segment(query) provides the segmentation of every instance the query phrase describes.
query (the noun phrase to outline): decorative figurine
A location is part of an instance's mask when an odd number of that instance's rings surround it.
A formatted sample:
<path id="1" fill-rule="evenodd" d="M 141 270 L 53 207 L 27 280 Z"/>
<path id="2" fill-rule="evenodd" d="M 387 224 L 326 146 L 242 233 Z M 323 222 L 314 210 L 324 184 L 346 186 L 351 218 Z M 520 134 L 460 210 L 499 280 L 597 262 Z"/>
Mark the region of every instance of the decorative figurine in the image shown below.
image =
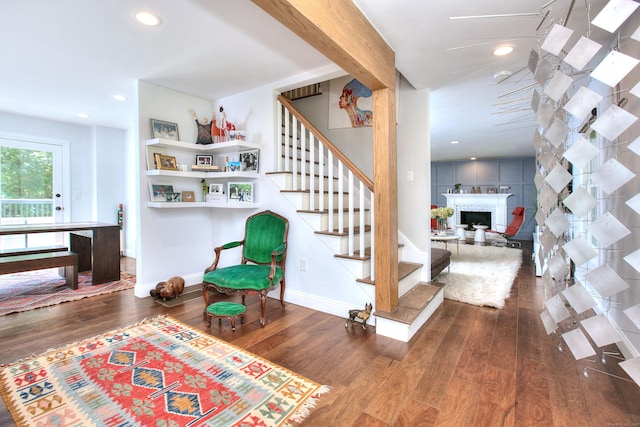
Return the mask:
<path id="1" fill-rule="evenodd" d="M 362 328 L 366 330 L 366 323 L 371 314 L 372 308 L 372 303 L 367 303 L 364 310 L 352 309 L 354 310 L 349 310 L 349 317 L 345 323 L 345 328 L 354 323 L 356 318 L 362 319 Z"/>
<path id="2" fill-rule="evenodd" d="M 185 283 L 184 279 L 178 276 L 174 276 L 166 281 L 160 282 L 156 285 L 156 288 L 151 290 L 150 294 L 154 299 L 161 298 L 165 301 L 172 298 L 179 297 L 182 293 L 184 289 Z"/>
<path id="3" fill-rule="evenodd" d="M 205 145 L 212 144 L 211 123 L 205 118 L 202 119 L 202 121 L 199 121 L 195 112 L 193 109 L 189 110 L 196 123 L 198 132 L 196 144 L 200 144 Z"/>

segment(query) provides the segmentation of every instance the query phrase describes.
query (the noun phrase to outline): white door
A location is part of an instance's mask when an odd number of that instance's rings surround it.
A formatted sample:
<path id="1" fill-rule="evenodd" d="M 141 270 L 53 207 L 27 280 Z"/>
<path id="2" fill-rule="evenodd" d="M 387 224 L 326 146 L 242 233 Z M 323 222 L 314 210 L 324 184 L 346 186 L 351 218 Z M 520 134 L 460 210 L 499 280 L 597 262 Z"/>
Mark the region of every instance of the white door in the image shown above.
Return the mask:
<path id="1" fill-rule="evenodd" d="M 15 138 L 0 137 L 0 206 L 1 210 L 0 225 L 15 224 L 46 223 L 62 222 L 66 220 L 64 185 L 65 180 L 64 143 L 32 141 L 22 140 Z M 50 233 L 13 236 L 3 236 L 1 243 L 2 248 L 43 246 L 62 243 L 62 236 Z"/>

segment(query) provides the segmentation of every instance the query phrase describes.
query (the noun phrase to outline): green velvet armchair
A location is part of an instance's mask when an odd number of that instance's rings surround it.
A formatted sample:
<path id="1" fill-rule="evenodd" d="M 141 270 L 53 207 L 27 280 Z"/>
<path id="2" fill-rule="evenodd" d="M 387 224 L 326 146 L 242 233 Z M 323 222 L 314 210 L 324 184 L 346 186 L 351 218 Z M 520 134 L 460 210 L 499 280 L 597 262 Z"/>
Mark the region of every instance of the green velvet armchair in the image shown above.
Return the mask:
<path id="1" fill-rule="evenodd" d="M 264 327 L 266 316 L 266 299 L 269 292 L 280 286 L 280 303 L 284 307 L 286 248 L 287 248 L 288 219 L 268 210 L 250 216 L 246 221 L 244 240 L 232 242 L 215 248 L 215 259 L 212 265 L 205 270 L 202 286 L 205 308 L 203 314 L 206 321 L 206 310 L 209 305 L 209 291 L 213 290 L 230 295 L 241 295 L 243 305 L 246 295 L 256 293 L 260 298 L 260 324 Z M 242 258 L 240 264 L 221 268 L 217 268 L 223 250 L 239 247 L 242 246 Z"/>

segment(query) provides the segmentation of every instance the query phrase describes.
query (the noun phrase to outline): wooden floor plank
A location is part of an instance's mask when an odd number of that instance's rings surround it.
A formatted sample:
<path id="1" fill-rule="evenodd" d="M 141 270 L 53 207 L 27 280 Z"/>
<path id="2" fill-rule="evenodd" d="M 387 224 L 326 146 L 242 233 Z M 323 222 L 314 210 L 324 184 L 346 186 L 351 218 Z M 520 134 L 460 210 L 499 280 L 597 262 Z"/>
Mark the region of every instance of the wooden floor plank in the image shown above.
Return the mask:
<path id="1" fill-rule="evenodd" d="M 376 335 L 374 326 L 345 328 L 344 319 L 291 304 L 282 309 L 278 300 L 269 299 L 267 303 L 267 325 L 260 327 L 258 297 L 247 296 L 247 321 L 232 332 L 228 321 L 207 328 L 202 316 L 203 302 L 199 298 L 171 308 L 156 304 L 151 298 L 139 299 L 129 290 L 26 312 L 0 316 L 0 363 L 8 363 L 155 316 L 168 315 L 282 365 L 331 388 L 330 392 L 322 397 L 303 425 L 308 426 L 459 426 L 518 427 L 522 425 L 567 426 L 640 425 L 640 389 L 636 384 L 606 374 L 628 378 L 611 356 L 604 366 L 597 357 L 577 362 L 566 347 L 559 351 L 560 335 L 546 335 L 538 319 L 543 299 L 541 279 L 533 275 L 529 246 L 525 243 L 524 260 L 504 309 L 499 310 L 446 300 L 408 344 Z M 4 403 L 0 401 L 0 426 L 14 425 Z M 213 300 L 231 298 L 222 294 L 213 296 Z M 584 367 L 589 367 L 587 378 L 582 375 Z M 608 346 L 606 350 L 615 351 L 615 346 Z"/>

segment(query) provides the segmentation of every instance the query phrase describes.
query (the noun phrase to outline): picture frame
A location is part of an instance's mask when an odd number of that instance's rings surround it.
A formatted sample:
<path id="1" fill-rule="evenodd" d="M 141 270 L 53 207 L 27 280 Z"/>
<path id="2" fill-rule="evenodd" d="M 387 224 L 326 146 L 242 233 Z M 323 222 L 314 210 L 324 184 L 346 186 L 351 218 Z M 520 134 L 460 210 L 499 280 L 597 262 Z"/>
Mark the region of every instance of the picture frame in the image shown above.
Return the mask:
<path id="1" fill-rule="evenodd" d="M 246 131 L 233 130 L 229 130 L 229 139 L 233 141 L 246 141 Z"/>
<path id="2" fill-rule="evenodd" d="M 182 191 L 182 202 L 195 202 L 195 192 L 193 191 Z"/>
<path id="3" fill-rule="evenodd" d="M 494 187 L 488 187 L 487 190 L 487 194 L 495 194 L 497 193 L 497 189 Z"/>
<path id="4" fill-rule="evenodd" d="M 183 200 L 181 199 L 182 193 L 178 192 L 169 192 L 167 193 L 166 194 L 166 201 L 169 202 L 180 202 Z"/>
<path id="5" fill-rule="evenodd" d="M 239 152 L 240 169 L 241 171 L 258 172 L 259 168 L 259 149 L 255 149 L 249 150 Z"/>
<path id="6" fill-rule="evenodd" d="M 196 157 L 195 164 L 199 166 L 212 166 L 213 164 L 213 155 L 209 155 L 199 154 Z"/>
<path id="7" fill-rule="evenodd" d="M 151 127 L 152 138 L 162 138 L 176 141 L 179 140 L 179 136 L 178 127 L 177 123 L 168 122 L 156 119 L 150 119 Z"/>
<path id="8" fill-rule="evenodd" d="M 209 194 L 223 194 L 224 192 L 224 184 L 220 183 L 211 183 L 209 187 Z"/>
<path id="9" fill-rule="evenodd" d="M 236 172 L 241 170 L 241 163 L 238 161 L 228 161 L 226 165 L 226 168 L 227 172 Z"/>
<path id="10" fill-rule="evenodd" d="M 157 162 L 159 169 L 164 170 L 178 170 L 176 158 L 173 156 L 159 154 Z"/>
<path id="11" fill-rule="evenodd" d="M 253 203 L 254 197 L 254 184 L 251 182 L 228 182 L 228 199 L 230 203 Z"/>
<path id="12" fill-rule="evenodd" d="M 151 202 L 167 202 L 167 193 L 174 193 L 173 185 L 149 183 L 149 187 L 150 197 Z"/>

